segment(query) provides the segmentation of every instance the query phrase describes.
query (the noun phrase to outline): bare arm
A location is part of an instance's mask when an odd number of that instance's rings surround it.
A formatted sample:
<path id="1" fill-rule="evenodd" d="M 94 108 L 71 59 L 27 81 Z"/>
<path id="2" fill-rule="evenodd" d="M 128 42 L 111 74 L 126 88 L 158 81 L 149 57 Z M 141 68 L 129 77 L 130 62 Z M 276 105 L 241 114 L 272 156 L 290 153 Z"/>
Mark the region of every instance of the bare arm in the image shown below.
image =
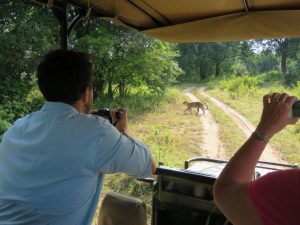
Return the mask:
<path id="1" fill-rule="evenodd" d="M 217 180 L 214 187 L 214 197 L 217 205 L 229 220 L 235 225 L 247 225 L 245 224 L 258 225 L 262 224 L 259 217 L 251 203 L 248 197 L 247 187 L 253 176 L 256 163 L 261 155 L 269 139 L 275 134 L 284 128 L 286 125 L 295 123 L 297 120 L 288 119 L 288 113 L 291 109 L 296 98 L 291 97 L 286 94 L 281 94 L 275 93 L 272 95 L 265 95 L 263 101 L 264 107 L 261 120 L 256 130 L 258 131 L 266 137 L 266 141 L 261 140 L 254 135 L 251 136 L 231 159 Z"/>

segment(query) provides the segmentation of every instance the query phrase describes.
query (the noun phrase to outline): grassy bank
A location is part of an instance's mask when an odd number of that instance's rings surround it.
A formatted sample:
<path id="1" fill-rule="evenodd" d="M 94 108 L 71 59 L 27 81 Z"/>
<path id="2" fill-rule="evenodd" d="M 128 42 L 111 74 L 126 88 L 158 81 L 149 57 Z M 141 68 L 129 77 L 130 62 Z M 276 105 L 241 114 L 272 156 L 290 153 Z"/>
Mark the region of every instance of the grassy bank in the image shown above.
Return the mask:
<path id="1" fill-rule="evenodd" d="M 276 92 L 285 92 L 289 94 L 293 94 L 297 91 L 294 89 L 285 87 L 276 83 L 274 84 L 269 84 L 268 86 L 260 85 L 246 86 L 240 82 L 236 83 L 234 89 L 230 89 L 230 87 L 226 87 L 223 82 L 218 82 L 214 82 L 214 85 L 209 85 L 207 92 L 214 97 L 227 104 L 239 112 L 255 125 L 257 125 L 260 119 L 262 108 L 262 99 L 265 94 Z M 298 122 L 296 126 L 289 126 L 279 133 L 273 137 L 270 143 L 274 147 L 280 152 L 281 152 L 284 159 L 289 163 L 294 164 L 300 164 L 300 137 L 299 133 L 300 129 L 300 122 Z M 244 85 L 243 89 L 239 86 L 243 86 Z"/>
<path id="2" fill-rule="evenodd" d="M 136 104 L 131 98 L 130 102 L 123 101 L 121 106 L 127 108 L 129 112 L 129 134 L 141 141 L 151 148 L 154 158 L 158 164 L 161 160 L 166 166 L 178 167 L 182 168 L 185 160 L 192 157 L 201 155 L 199 148 L 201 141 L 200 118 L 193 114 L 186 114 L 182 111 L 184 110 L 183 101 L 187 98 L 177 89 L 173 88 L 168 90 L 165 95 L 156 98 L 148 97 L 144 98 L 144 102 L 140 101 L 140 105 L 143 109 L 139 108 L 139 104 Z M 148 225 L 151 221 L 151 203 L 153 191 L 149 184 L 143 183 L 135 180 L 125 175 L 119 174 L 114 175 L 107 175 L 104 184 L 101 201 L 106 192 L 113 191 L 137 197 L 146 202 L 148 218 Z M 94 223 L 97 224 L 99 210 L 94 218 Z M 134 107 L 129 103 L 134 102 Z"/>

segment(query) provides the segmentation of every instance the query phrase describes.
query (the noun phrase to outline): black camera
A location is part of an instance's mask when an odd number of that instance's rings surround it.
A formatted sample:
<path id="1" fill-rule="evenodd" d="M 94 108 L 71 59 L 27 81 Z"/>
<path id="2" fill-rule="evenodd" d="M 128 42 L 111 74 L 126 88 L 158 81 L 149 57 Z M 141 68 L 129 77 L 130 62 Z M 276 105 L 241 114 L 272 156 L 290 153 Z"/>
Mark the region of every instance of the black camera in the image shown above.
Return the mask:
<path id="1" fill-rule="evenodd" d="M 110 113 L 110 109 L 106 108 L 101 108 L 103 109 L 100 109 L 92 113 L 92 114 L 103 117 L 104 118 L 109 120 L 110 122 L 111 123 L 112 123 L 112 119 Z M 115 113 L 117 120 L 120 119 L 120 118 L 122 114 L 120 111 L 115 111 Z"/>
<path id="2" fill-rule="evenodd" d="M 300 101 L 298 100 L 299 101 L 295 101 L 292 107 L 292 111 L 290 112 L 289 113 L 289 118 L 300 118 Z"/>

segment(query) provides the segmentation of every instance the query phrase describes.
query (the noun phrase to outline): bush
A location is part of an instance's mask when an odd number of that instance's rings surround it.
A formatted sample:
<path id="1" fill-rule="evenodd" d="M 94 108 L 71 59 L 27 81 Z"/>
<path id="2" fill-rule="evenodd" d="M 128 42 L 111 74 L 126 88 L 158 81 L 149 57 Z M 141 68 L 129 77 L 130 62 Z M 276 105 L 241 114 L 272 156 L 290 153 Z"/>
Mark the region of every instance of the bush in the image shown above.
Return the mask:
<path id="1" fill-rule="evenodd" d="M 0 141 L 1 141 L 3 133 L 12 125 L 8 122 L 0 119 Z"/>
<path id="2" fill-rule="evenodd" d="M 287 73 L 285 77 L 285 83 L 288 85 L 295 85 L 300 78 L 300 59 L 296 60 L 298 61 L 294 61 L 288 64 L 287 69 Z"/>
<path id="3" fill-rule="evenodd" d="M 16 97 L 5 101 L 0 107 L 0 120 L 9 121 L 7 122 L 11 123 L 17 119 L 29 113 L 37 110 L 41 108 L 42 104 L 44 103 L 44 99 L 40 92 L 35 89 L 32 91 L 30 91 L 28 95 L 24 97 L 24 101 L 23 99 L 15 100 L 17 99 Z"/>
<path id="4" fill-rule="evenodd" d="M 234 99 L 238 98 L 243 95 L 255 95 L 256 93 L 257 88 L 258 88 L 262 85 L 262 81 L 257 77 L 255 77 L 247 75 L 248 76 L 235 76 L 229 79 L 220 81 L 218 85 L 218 87 L 222 90 L 228 91 L 231 97 Z"/>
<path id="5" fill-rule="evenodd" d="M 106 97 L 103 97 L 99 100 L 95 100 L 94 108 L 104 108 L 117 109 L 122 107 L 127 109 L 129 113 L 128 114 L 129 117 L 132 118 L 136 116 L 142 116 L 143 114 L 153 110 L 160 105 L 167 103 L 183 102 L 185 100 L 181 96 L 180 91 L 176 89 L 172 88 L 168 88 L 161 94 L 153 93 L 147 92 L 149 93 L 138 93 L 126 96 L 127 97 L 119 97 L 112 100 Z"/>
<path id="6" fill-rule="evenodd" d="M 233 74 L 235 74 L 239 76 L 243 76 L 247 74 L 249 74 L 249 72 L 246 65 L 244 63 L 238 62 L 236 63 L 232 66 Z"/>
<path id="7" fill-rule="evenodd" d="M 293 89 L 293 94 L 299 98 L 300 96 L 300 81 L 297 81 L 295 87 Z"/>
<path id="8" fill-rule="evenodd" d="M 283 76 L 281 72 L 279 71 L 270 71 L 259 75 L 258 76 L 261 81 L 265 83 L 269 84 L 273 85 L 272 84 L 280 82 L 280 84 Z"/>

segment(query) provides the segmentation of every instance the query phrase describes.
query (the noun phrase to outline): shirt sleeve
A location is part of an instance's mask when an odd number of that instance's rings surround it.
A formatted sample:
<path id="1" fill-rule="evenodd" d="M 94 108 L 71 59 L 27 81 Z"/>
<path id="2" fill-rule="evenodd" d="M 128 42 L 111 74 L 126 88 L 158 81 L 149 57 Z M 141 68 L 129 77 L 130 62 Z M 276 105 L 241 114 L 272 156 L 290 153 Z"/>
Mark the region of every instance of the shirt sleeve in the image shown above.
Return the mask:
<path id="1" fill-rule="evenodd" d="M 289 169 L 287 170 L 283 170 L 270 173 L 255 180 L 249 183 L 248 188 L 248 194 L 253 206 L 256 210 L 260 217 L 264 225 L 273 225 L 278 224 L 283 225 L 298 224 L 299 222 L 298 212 L 300 204 L 299 193 L 299 188 L 300 169 Z"/>
<path id="2" fill-rule="evenodd" d="M 146 146 L 134 139 L 126 136 L 122 134 L 113 126 L 107 122 L 105 122 L 100 140 L 100 148 L 96 155 L 96 168 L 99 172 L 104 174 L 109 173 L 113 173 L 122 172 L 136 178 L 143 178 L 148 177 L 152 175 L 151 168 L 152 160 L 149 149 Z"/>

